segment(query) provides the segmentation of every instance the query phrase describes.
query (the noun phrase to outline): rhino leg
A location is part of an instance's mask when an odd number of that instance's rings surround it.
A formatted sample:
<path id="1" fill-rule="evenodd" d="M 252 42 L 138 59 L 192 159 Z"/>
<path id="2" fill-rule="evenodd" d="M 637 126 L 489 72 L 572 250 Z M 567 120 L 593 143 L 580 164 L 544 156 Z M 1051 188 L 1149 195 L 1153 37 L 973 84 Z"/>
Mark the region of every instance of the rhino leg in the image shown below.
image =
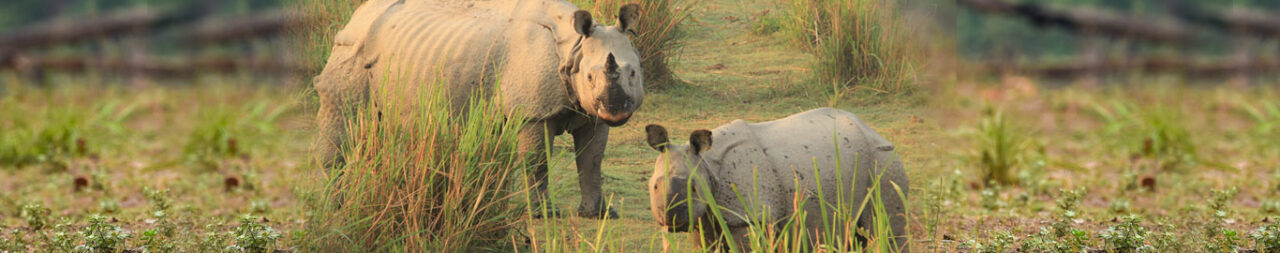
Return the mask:
<path id="1" fill-rule="evenodd" d="M 546 148 L 551 145 L 554 135 L 551 124 L 545 121 L 530 122 L 522 128 L 519 134 L 518 146 L 520 155 L 526 158 L 528 162 L 532 166 L 526 177 L 527 183 L 531 188 L 530 203 L 535 209 L 532 215 L 535 218 L 541 218 L 545 216 L 560 217 L 559 209 L 553 204 L 544 202 L 547 198 L 548 190 L 548 162 L 546 154 Z"/>
<path id="2" fill-rule="evenodd" d="M 588 124 L 572 131 L 575 147 L 577 154 L 575 161 L 577 166 L 579 177 L 579 185 L 581 192 L 581 202 L 578 210 L 580 216 L 590 218 L 601 218 L 606 216 L 610 218 L 618 218 L 617 213 L 612 207 L 608 206 L 602 195 L 602 179 L 601 165 L 609 134 L 609 127 L 602 123 Z"/>
<path id="3" fill-rule="evenodd" d="M 365 108 L 368 102 L 368 88 L 369 76 L 366 70 L 356 64 L 350 64 L 350 62 L 335 62 L 326 66 L 322 73 L 314 78 L 313 82 L 320 99 L 320 108 L 316 119 L 319 132 L 319 136 L 316 140 L 316 150 L 320 164 L 328 170 L 340 169 L 345 164 L 341 152 L 347 132 L 346 124 L 353 119 L 358 109 Z"/>
<path id="4" fill-rule="evenodd" d="M 909 253 L 909 243 L 907 239 L 905 205 L 909 191 L 907 179 L 903 166 L 895 154 L 888 152 L 877 153 L 876 165 L 868 176 L 872 178 L 879 176 L 881 197 L 891 230 L 883 232 L 891 232 L 893 237 L 891 241 L 899 251 L 895 252 Z M 866 228 L 873 235 L 885 234 L 880 231 L 876 231 L 875 220 L 879 218 L 871 206 L 867 206 L 863 212 L 858 223 L 860 227 Z M 902 195 L 900 196 L 894 186 L 896 184 L 901 190 Z M 867 194 L 872 193 L 867 190 Z"/>

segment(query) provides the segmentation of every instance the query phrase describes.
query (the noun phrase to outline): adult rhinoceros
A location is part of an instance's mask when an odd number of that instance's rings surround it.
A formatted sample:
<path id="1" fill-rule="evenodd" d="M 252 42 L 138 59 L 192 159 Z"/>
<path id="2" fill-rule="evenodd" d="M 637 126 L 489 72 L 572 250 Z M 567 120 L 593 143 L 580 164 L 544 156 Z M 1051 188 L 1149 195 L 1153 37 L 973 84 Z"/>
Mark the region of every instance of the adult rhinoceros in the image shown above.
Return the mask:
<path id="1" fill-rule="evenodd" d="M 519 134 L 520 149 L 537 166 L 528 179 L 535 186 L 534 204 L 545 198 L 547 187 L 547 167 L 543 147 L 553 137 L 567 132 L 573 135 L 582 198 L 578 214 L 585 217 L 617 216 L 611 208 L 603 208 L 601 167 L 610 126 L 623 125 L 643 101 L 643 75 L 639 57 L 628 36 L 638 19 L 637 5 L 621 7 L 617 26 L 603 26 L 594 22 L 589 13 L 561 0 L 503 0 L 460 2 L 433 0 L 372 0 L 359 6 L 345 27 L 337 34 L 330 58 L 323 70 L 313 81 L 322 103 L 318 117 L 320 158 L 327 168 L 336 168 L 345 162 L 339 153 L 351 109 L 372 102 L 374 108 L 387 103 L 416 103 L 413 96 L 389 96 L 385 94 L 416 94 L 426 88 L 440 88 L 455 111 L 464 110 L 469 100 L 481 99 L 497 102 L 509 113 L 519 110 L 529 121 Z"/>
<path id="2" fill-rule="evenodd" d="M 810 242 L 829 244 L 832 238 L 848 238 L 854 227 L 867 230 L 874 235 L 893 235 L 897 245 L 906 245 L 905 198 L 909 191 L 908 179 L 892 145 L 852 113 L 832 108 L 819 108 L 769 122 L 748 123 L 740 119 L 711 130 L 696 130 L 690 136 L 688 145 L 670 145 L 665 128 L 659 125 L 646 126 L 648 143 L 660 152 L 649 185 L 652 213 L 659 223 L 673 233 L 698 229 L 704 246 L 721 247 L 716 241 L 730 236 L 741 250 L 748 246 L 746 237 L 751 226 L 767 224 L 785 224 L 803 208 L 805 214 L 803 222 L 795 221 L 809 231 Z M 869 191 L 878 182 L 884 212 L 876 212 L 872 204 L 860 205 L 875 195 Z M 874 221 L 882 218 L 888 221 L 888 231 L 884 231 Z M 729 231 L 723 231 L 715 214 L 720 213 Z M 711 200 L 719 206 L 719 212 L 711 212 Z M 908 252 L 904 246 L 893 252 Z"/>

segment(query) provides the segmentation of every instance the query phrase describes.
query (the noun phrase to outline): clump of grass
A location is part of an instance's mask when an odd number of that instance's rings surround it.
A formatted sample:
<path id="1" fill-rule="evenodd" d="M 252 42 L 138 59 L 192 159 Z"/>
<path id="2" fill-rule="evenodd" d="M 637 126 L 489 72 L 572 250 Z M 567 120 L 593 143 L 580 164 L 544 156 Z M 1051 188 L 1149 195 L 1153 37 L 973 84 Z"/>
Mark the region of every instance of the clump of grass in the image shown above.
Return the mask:
<path id="1" fill-rule="evenodd" d="M 983 170 L 983 182 L 989 185 L 999 184 L 1006 185 L 1017 182 L 1014 176 L 1022 166 L 1027 156 L 1025 152 L 1033 147 L 1031 141 L 1023 135 L 1025 130 L 1020 128 L 1007 118 L 1001 110 L 989 106 L 984 112 L 984 118 L 979 122 L 977 136 L 977 155 L 978 166 Z"/>
<path id="2" fill-rule="evenodd" d="M 207 170 L 214 170 L 219 168 L 224 160 L 246 156 L 254 138 L 274 133 L 274 123 L 283 113 L 289 109 L 290 105 L 271 106 L 268 102 L 260 102 L 246 106 L 218 107 L 204 110 L 200 112 L 197 125 L 188 136 L 183 148 L 183 152 L 186 162 L 196 168 Z"/>
<path id="3" fill-rule="evenodd" d="M 1098 234 L 1098 238 L 1103 240 L 1109 252 L 1125 253 L 1136 252 L 1149 252 L 1155 249 L 1148 244 L 1146 240 L 1149 236 L 1149 232 L 1140 223 L 1142 218 L 1135 214 L 1123 216 L 1121 223 L 1114 226 L 1109 227 Z"/>
<path id="4" fill-rule="evenodd" d="M 318 204 L 309 232 L 311 247 L 319 251 L 468 251 L 505 241 L 508 230 L 519 218 L 523 208 L 512 207 L 514 197 L 520 195 L 513 181 L 526 168 L 523 157 L 517 153 L 517 134 L 524 121 L 518 112 L 511 114 L 494 101 L 472 100 L 462 113 L 451 111 L 450 104 L 437 85 L 418 94 L 383 94 L 374 101 L 417 101 L 417 104 L 388 104 L 360 109 L 350 120 L 341 153 L 347 163 L 332 171 L 322 202 Z"/>
<path id="5" fill-rule="evenodd" d="M 692 14 L 692 1 L 676 0 L 603 0 L 595 1 L 571 0 L 575 5 L 584 10 L 590 11 L 597 22 L 608 24 L 616 23 L 617 12 L 624 4 L 635 3 L 639 5 L 639 22 L 634 29 L 636 34 L 631 37 L 633 46 L 638 50 L 645 76 L 644 78 L 646 87 L 653 88 L 667 87 L 679 83 L 669 66 L 670 60 L 679 54 L 680 50 L 684 47 L 684 39 L 686 35 L 681 28 L 681 23 L 690 18 Z"/>
<path id="6" fill-rule="evenodd" d="M 802 48 L 817 56 L 818 60 L 813 66 L 815 77 L 820 83 L 841 87 L 857 86 L 881 92 L 897 94 L 909 92 L 915 88 L 914 84 L 917 56 L 913 55 L 906 25 L 895 12 L 897 8 L 897 1 L 859 0 L 790 0 L 790 17 L 785 27 Z"/>
<path id="7" fill-rule="evenodd" d="M 1141 155 L 1154 158 L 1160 163 L 1159 168 L 1166 170 L 1173 170 L 1193 166 L 1196 161 L 1196 147 L 1190 137 L 1190 132 L 1183 121 L 1180 113 L 1176 110 L 1164 108 L 1154 108 L 1144 113 L 1143 122 L 1143 128 L 1145 137 L 1141 143 Z"/>

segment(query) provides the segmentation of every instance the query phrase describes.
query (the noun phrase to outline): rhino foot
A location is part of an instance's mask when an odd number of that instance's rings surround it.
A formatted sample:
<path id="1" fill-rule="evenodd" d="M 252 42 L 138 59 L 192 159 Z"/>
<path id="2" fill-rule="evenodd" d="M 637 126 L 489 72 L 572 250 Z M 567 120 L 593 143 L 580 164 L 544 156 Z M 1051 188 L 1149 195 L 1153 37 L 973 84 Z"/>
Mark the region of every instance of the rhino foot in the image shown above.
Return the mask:
<path id="1" fill-rule="evenodd" d="M 600 211 L 580 210 L 579 215 L 580 217 L 594 219 L 601 219 L 608 216 L 608 219 L 616 219 L 619 217 L 617 213 L 613 207 L 611 206 L 605 208 L 596 208 Z"/>
<path id="2" fill-rule="evenodd" d="M 553 218 L 557 218 L 562 217 L 561 212 L 558 207 L 552 206 L 537 206 L 533 211 L 531 216 L 535 219 L 541 219 L 545 217 Z"/>

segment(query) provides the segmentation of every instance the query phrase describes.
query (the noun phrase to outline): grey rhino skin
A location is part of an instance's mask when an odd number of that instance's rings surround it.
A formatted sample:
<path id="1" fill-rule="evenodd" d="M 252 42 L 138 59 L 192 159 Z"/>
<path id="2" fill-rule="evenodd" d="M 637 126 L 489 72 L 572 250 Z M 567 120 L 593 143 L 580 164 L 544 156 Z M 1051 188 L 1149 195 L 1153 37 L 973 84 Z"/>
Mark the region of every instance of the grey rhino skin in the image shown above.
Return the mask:
<path id="1" fill-rule="evenodd" d="M 359 108 L 376 108 L 380 121 L 384 113 L 415 114 L 411 111 L 385 112 L 378 107 L 414 108 L 423 91 L 441 90 L 455 113 L 462 113 L 471 100 L 497 101 L 508 115 L 518 112 L 529 119 L 519 134 L 519 151 L 538 165 L 529 178 L 530 185 L 536 185 L 534 204 L 542 203 L 547 190 L 545 144 L 555 136 L 567 132 L 573 135 L 582 197 L 578 215 L 587 217 L 616 216 L 612 209 L 603 209 L 601 163 L 610 127 L 624 124 L 643 101 L 643 76 L 639 58 L 627 35 L 637 21 L 638 11 L 635 5 L 624 6 L 620 11 L 618 26 L 602 26 L 592 21 L 590 14 L 563 0 L 431 1 L 371 0 L 358 7 L 348 23 L 336 36 L 331 55 L 322 72 L 313 79 L 321 104 L 317 118 L 320 137 L 317 143 L 318 159 L 329 169 L 341 168 L 345 163 L 340 153 L 348 122 Z"/>
<path id="2" fill-rule="evenodd" d="M 655 164 L 655 171 L 649 182 L 652 214 L 667 231 L 678 232 L 700 229 L 703 246 L 725 249 L 717 240 L 725 235 L 707 204 L 713 200 L 719 205 L 730 235 L 742 250 L 749 227 L 753 224 L 784 224 L 795 211 L 793 205 L 798 196 L 804 199 L 805 219 L 804 227 L 820 238 L 827 230 L 827 224 L 845 224 L 854 217 L 837 217 L 836 223 L 824 223 L 818 193 L 822 193 L 828 206 L 836 206 L 840 195 L 845 206 L 855 211 L 868 195 L 874 177 L 879 176 L 883 204 L 899 249 L 906 253 L 904 202 L 909 191 L 908 179 L 892 145 L 852 113 L 832 108 L 819 108 L 769 122 L 753 123 L 738 120 L 711 130 L 697 130 L 691 133 L 689 145 L 670 145 L 665 127 L 653 124 L 646 127 L 648 143 L 661 152 Z M 856 227 L 875 233 L 873 223 L 877 216 L 869 203 L 856 221 Z M 828 209 L 827 217 L 835 217 L 834 209 Z M 902 190 L 899 196 L 894 184 Z M 809 237 L 810 246 L 816 237 Z"/>

